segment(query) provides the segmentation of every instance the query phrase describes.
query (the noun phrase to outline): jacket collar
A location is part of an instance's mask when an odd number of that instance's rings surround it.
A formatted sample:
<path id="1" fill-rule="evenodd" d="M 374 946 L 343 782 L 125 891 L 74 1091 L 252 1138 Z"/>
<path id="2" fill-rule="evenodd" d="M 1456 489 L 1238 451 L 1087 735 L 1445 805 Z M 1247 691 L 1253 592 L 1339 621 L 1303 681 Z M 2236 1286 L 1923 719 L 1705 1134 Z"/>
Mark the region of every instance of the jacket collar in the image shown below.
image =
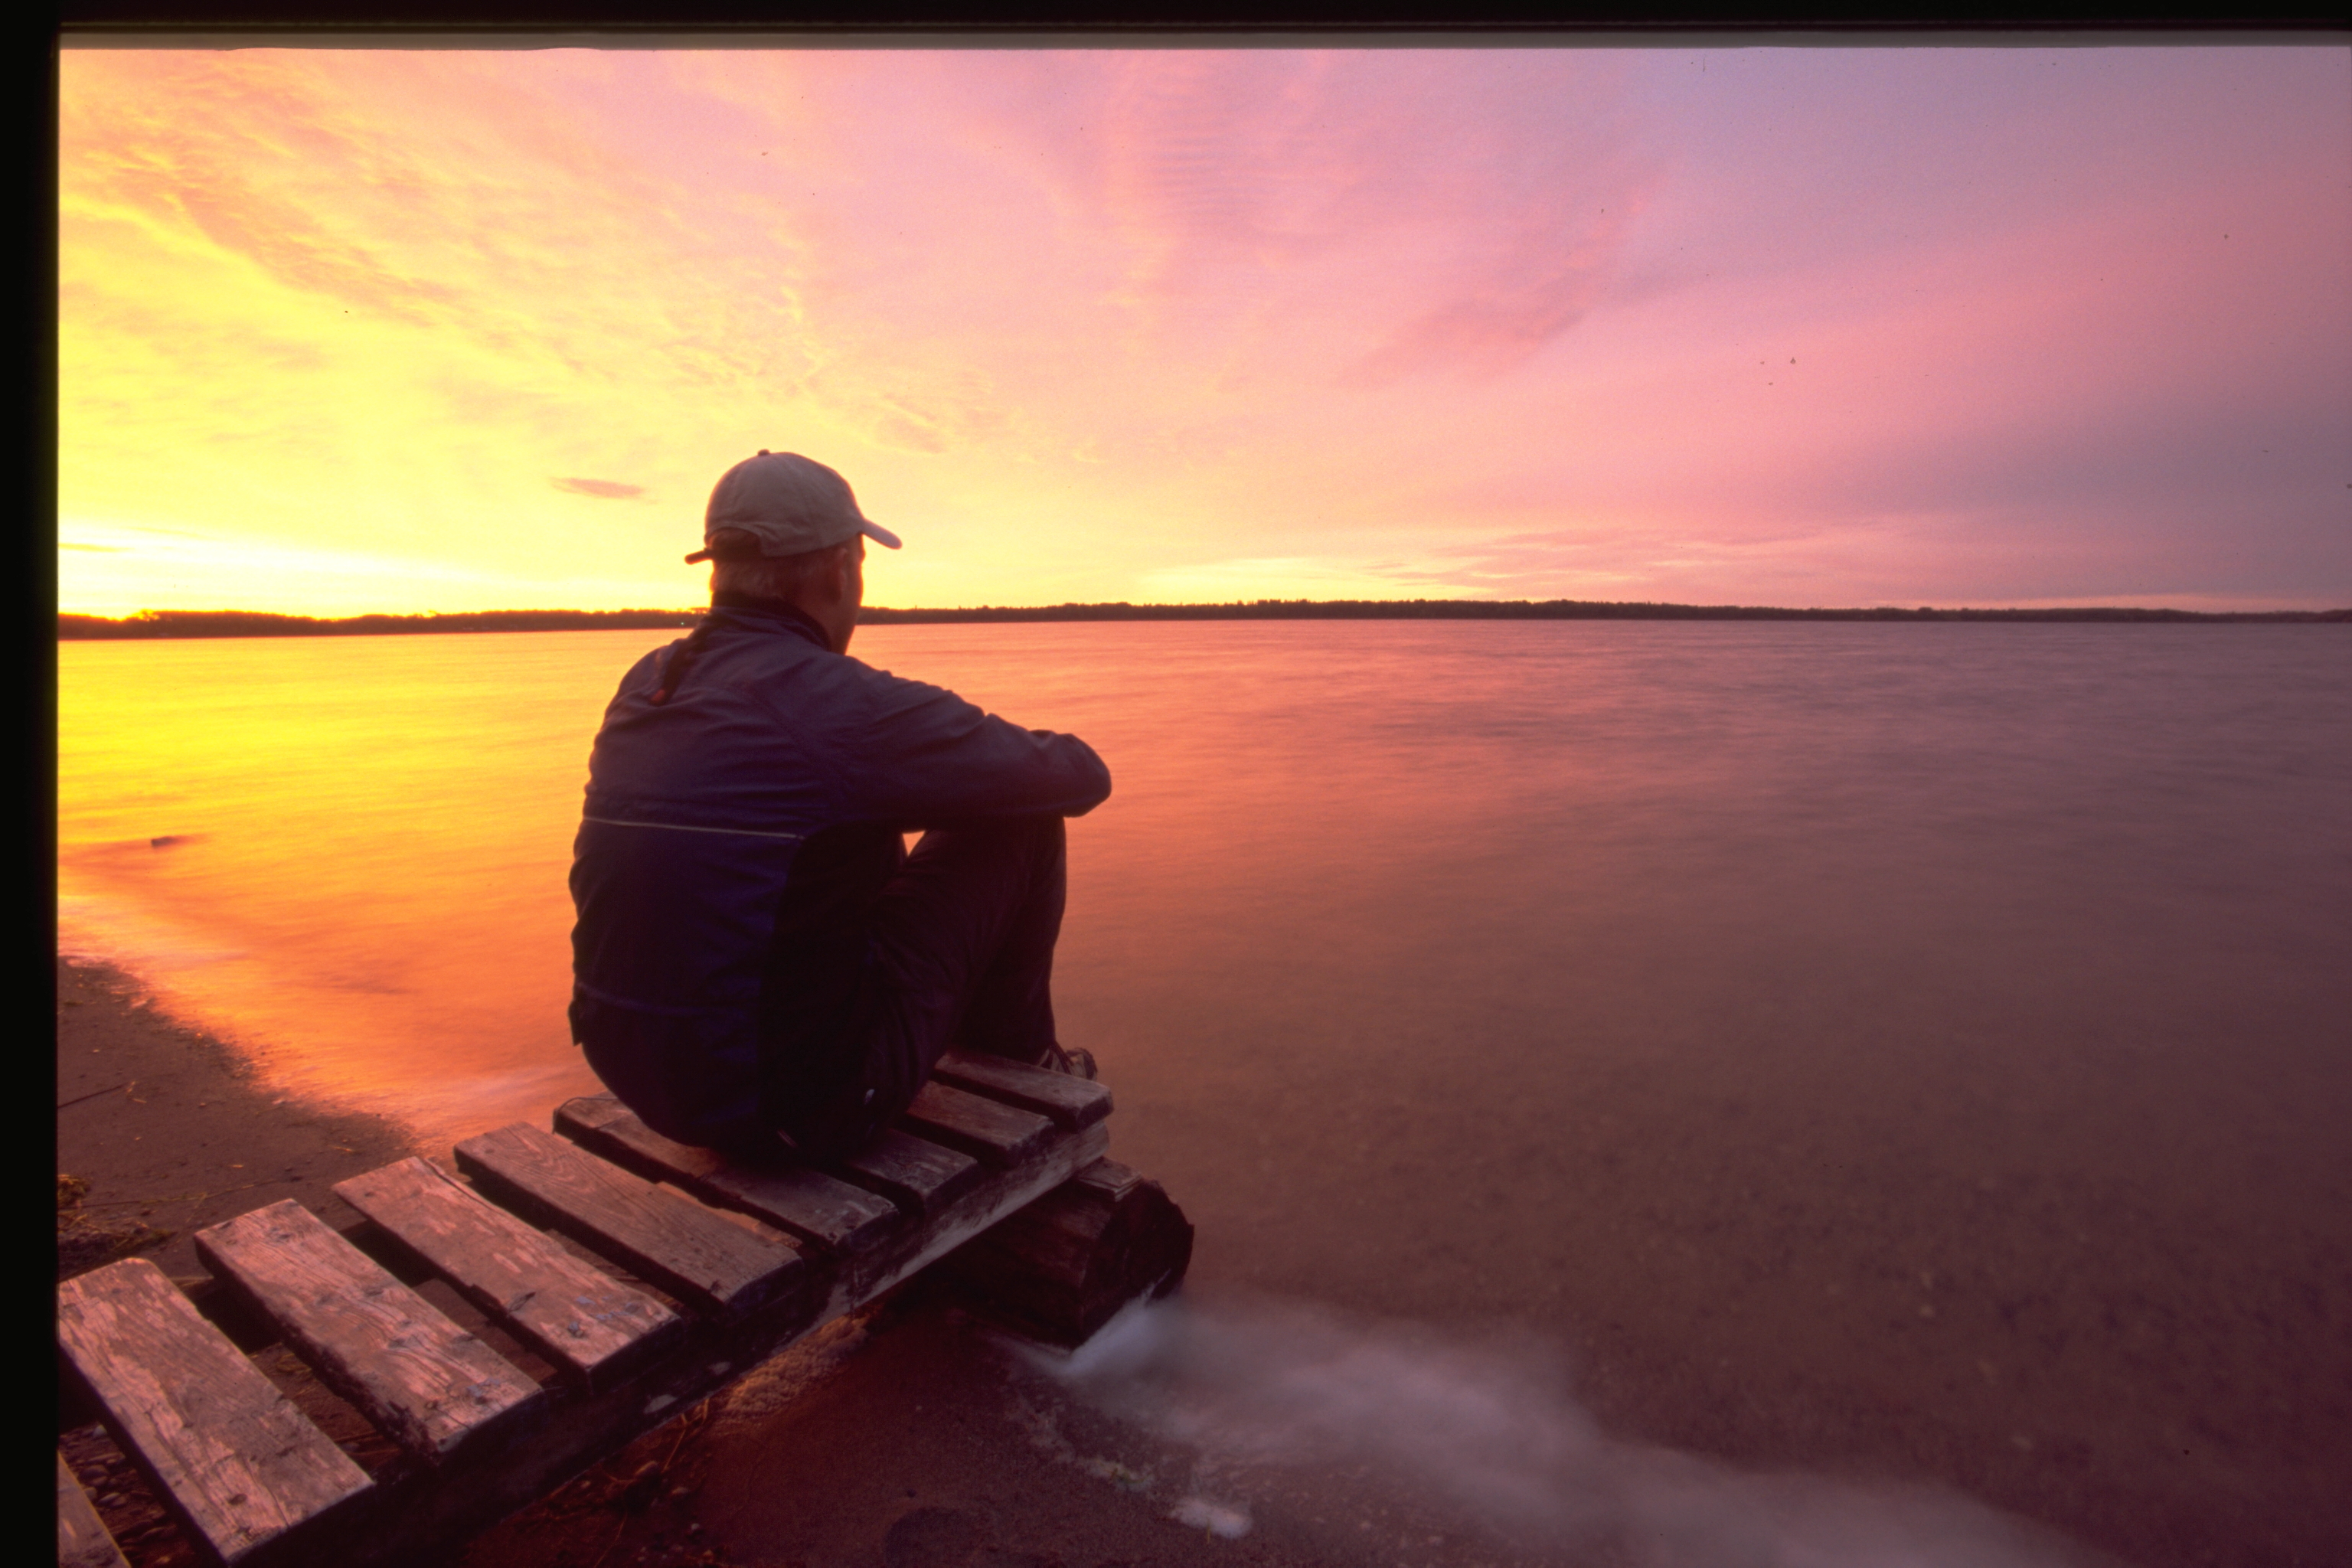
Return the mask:
<path id="1" fill-rule="evenodd" d="M 825 630 L 805 612 L 780 599 L 761 597 L 724 589 L 713 595 L 710 618 L 722 624 L 755 630 L 790 632 L 802 636 L 829 652 L 835 651 Z"/>

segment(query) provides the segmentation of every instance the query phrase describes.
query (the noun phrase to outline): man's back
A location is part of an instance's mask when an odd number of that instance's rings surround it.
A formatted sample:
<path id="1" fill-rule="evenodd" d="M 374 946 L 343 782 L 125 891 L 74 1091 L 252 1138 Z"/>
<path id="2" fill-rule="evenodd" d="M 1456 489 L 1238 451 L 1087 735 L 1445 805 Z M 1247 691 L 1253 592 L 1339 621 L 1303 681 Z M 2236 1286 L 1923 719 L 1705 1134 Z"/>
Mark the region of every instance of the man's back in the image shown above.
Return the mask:
<path id="1" fill-rule="evenodd" d="M 571 883 L 576 902 L 574 1032 L 599 1074 L 656 1129 L 687 1142 L 723 1146 L 754 1138 L 766 1119 L 761 1097 L 775 1056 L 780 973 L 802 975 L 786 1003 L 806 1012 L 829 1005 L 824 980 L 807 973 L 837 921 L 827 900 L 855 900 L 899 868 L 898 833 L 960 821 L 1080 815 L 1108 795 L 1108 770 L 1076 737 L 1021 730 L 936 687 L 896 678 L 829 648 L 824 629 L 786 605 L 720 595 L 704 632 L 646 657 L 624 678 L 596 740 Z"/>

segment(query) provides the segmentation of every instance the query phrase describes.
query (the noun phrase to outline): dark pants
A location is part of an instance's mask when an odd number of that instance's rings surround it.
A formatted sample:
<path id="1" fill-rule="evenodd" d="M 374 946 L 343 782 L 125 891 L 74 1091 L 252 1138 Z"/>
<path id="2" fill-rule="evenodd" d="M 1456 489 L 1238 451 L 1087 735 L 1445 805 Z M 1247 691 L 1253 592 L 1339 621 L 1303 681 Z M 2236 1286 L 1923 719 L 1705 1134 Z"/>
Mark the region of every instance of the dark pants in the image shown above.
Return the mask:
<path id="1" fill-rule="evenodd" d="M 859 970 L 843 1026 L 774 1053 L 766 1099 L 771 1118 L 805 1157 L 822 1163 L 853 1152 L 904 1110 L 942 1054 L 952 1047 L 1037 1063 L 1056 1042 L 1050 996 L 1051 965 L 1066 896 L 1065 821 L 1057 816 L 978 820 L 928 831 L 866 906 L 850 940 L 833 948 Z"/>

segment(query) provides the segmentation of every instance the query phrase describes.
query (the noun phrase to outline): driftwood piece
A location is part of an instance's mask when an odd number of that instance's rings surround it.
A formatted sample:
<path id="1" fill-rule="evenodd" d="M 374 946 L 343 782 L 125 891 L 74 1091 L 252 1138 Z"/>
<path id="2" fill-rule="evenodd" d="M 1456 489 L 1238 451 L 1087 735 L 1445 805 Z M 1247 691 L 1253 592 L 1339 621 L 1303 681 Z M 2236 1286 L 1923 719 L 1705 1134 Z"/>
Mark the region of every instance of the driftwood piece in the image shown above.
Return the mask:
<path id="1" fill-rule="evenodd" d="M 1045 1116 L 1065 1131 L 1077 1131 L 1107 1118 L 1113 1109 L 1111 1091 L 1105 1084 L 983 1054 L 951 1051 L 943 1056 L 934 1068 L 934 1080 L 964 1089 Z"/>
<path id="2" fill-rule="evenodd" d="M 370 1492 L 370 1478 L 194 1310 L 152 1262 L 130 1258 L 58 1285 L 58 1334 L 62 1349 L 102 1408 L 107 1425 L 191 1537 L 228 1564 L 300 1562 L 313 1539 Z"/>
<path id="3" fill-rule="evenodd" d="M 942 1271 L 968 1289 L 982 1313 L 1038 1340 L 1069 1347 L 1085 1342 L 1129 1301 L 1173 1290 L 1189 1267 L 1194 1229 L 1159 1184 L 1114 1162 L 1103 1160 L 956 1250 L 942 1263 Z"/>
<path id="4" fill-rule="evenodd" d="M 457 1145 L 458 1166 L 499 1204 L 562 1231 L 699 1309 L 732 1316 L 752 1310 L 804 1284 L 805 1266 L 799 1250 L 723 1218 L 674 1190 L 660 1188 L 530 1124 L 519 1122 Z"/>
<path id="5" fill-rule="evenodd" d="M 402 1248 L 451 1283 L 459 1292 L 583 1386 L 603 1386 L 662 1353 L 676 1342 L 684 1321 L 667 1305 L 648 1293 L 614 1279 L 571 1254 L 550 1237 L 488 1202 L 424 1158 L 411 1158 L 341 1182 L 333 1190 Z"/>
<path id="6" fill-rule="evenodd" d="M 901 1120 L 908 1131 L 971 1154 L 999 1169 L 1015 1167 L 1034 1156 L 1055 1132 L 1054 1123 L 1044 1116 L 933 1080 L 919 1090 Z"/>
<path id="7" fill-rule="evenodd" d="M 59 1453 L 57 1459 L 58 1543 L 58 1568 L 129 1568 L 122 1552 L 100 1519 L 89 1497 Z"/>
<path id="8" fill-rule="evenodd" d="M 936 1215 L 983 1181 L 984 1170 L 971 1156 L 918 1137 L 898 1127 L 886 1129 L 864 1149 L 843 1162 L 836 1169 L 846 1179 L 883 1195 L 920 1219 Z"/>
<path id="9" fill-rule="evenodd" d="M 613 1095 L 574 1098 L 556 1110 L 556 1131 L 593 1152 L 648 1180 L 667 1182 L 709 1203 L 751 1215 L 835 1253 L 852 1252 L 872 1242 L 900 1220 L 898 1208 L 889 1201 L 831 1175 L 803 1166 L 754 1167 L 732 1161 L 714 1151 L 681 1144 L 656 1133 Z"/>
<path id="10" fill-rule="evenodd" d="M 534 1381 L 434 1307 L 290 1198 L 199 1231 L 194 1237 L 198 1257 L 213 1273 L 231 1282 L 269 1319 L 324 1383 L 414 1457 L 436 1467 L 511 1437 L 545 1397 Z"/>

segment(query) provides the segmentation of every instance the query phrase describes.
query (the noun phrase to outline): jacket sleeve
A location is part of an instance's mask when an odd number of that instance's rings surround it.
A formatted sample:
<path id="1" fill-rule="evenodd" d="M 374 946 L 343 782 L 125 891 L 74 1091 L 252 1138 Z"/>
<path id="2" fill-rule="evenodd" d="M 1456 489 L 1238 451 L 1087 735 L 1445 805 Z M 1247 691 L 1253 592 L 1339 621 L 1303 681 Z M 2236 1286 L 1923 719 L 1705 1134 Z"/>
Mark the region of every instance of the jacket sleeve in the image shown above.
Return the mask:
<path id="1" fill-rule="evenodd" d="M 1109 771 L 1097 753 L 1076 736 L 1018 728 L 943 689 L 866 669 L 857 732 L 849 738 L 843 768 L 861 814 L 910 830 L 957 818 L 1040 815 L 1081 816 L 1110 794 Z"/>

